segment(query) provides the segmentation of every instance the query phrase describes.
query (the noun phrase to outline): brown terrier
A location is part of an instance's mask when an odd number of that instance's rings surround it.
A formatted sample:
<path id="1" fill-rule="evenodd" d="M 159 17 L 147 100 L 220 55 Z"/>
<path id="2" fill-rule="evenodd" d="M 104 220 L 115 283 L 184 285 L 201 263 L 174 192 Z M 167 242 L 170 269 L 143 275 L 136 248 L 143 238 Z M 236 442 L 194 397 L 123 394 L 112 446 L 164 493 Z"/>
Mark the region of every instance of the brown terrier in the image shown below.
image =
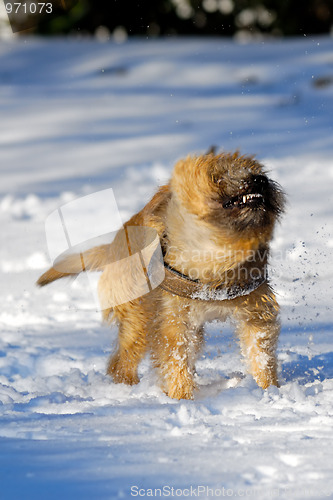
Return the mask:
<path id="1" fill-rule="evenodd" d="M 77 275 L 83 270 L 103 270 L 99 283 L 99 294 L 105 321 L 116 320 L 119 326 L 118 347 L 109 362 L 107 373 L 118 383 L 135 384 L 139 382 L 137 368 L 146 352 L 150 351 L 153 364 L 157 371 L 162 388 L 171 398 L 192 399 L 196 388 L 194 380 L 195 363 L 203 343 L 203 326 L 205 322 L 217 319 L 223 320 L 231 316 L 237 321 L 236 329 L 249 370 L 260 387 L 266 388 L 270 385 L 278 385 L 277 372 L 276 348 L 279 332 L 278 305 L 266 274 L 269 245 L 275 224 L 284 207 L 284 195 L 280 187 L 266 176 L 261 164 L 251 157 L 223 153 L 216 156 L 213 152 L 201 156 L 185 158 L 175 165 L 170 183 L 160 188 L 150 202 L 127 222 L 111 244 L 99 246 L 81 254 L 68 256 L 40 277 L 37 283 L 42 286 L 62 277 Z M 147 294 L 125 301 L 127 290 L 136 287 L 138 275 L 134 269 L 129 274 L 125 257 L 151 243 L 151 236 L 144 232 L 139 236 L 131 235 L 129 229 L 143 227 L 157 231 L 163 254 L 163 279 L 157 287 L 150 286 Z M 153 245 L 148 261 L 140 258 L 145 274 L 157 245 Z"/>

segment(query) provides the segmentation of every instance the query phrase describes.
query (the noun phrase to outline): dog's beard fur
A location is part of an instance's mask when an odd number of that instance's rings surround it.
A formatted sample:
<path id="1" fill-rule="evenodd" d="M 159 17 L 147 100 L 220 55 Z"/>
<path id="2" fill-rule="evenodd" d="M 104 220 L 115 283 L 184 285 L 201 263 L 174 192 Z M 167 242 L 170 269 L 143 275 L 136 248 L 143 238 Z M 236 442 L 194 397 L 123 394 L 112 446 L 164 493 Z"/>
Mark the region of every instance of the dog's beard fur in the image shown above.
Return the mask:
<path id="1" fill-rule="evenodd" d="M 275 224 L 284 207 L 284 196 L 280 187 L 268 178 L 261 164 L 252 158 L 241 156 L 237 153 L 216 155 L 211 153 L 197 157 L 190 157 L 177 163 L 169 184 L 161 188 L 146 206 L 129 220 L 125 226 L 147 226 L 157 230 L 164 252 L 166 263 L 181 273 L 215 288 L 224 284 L 245 286 L 250 273 L 258 268 L 261 273 L 266 268 L 270 242 Z M 153 364 L 159 376 L 161 386 L 170 397 L 191 399 L 195 391 L 194 365 L 203 343 L 203 326 L 206 321 L 233 316 L 236 321 L 236 331 L 250 372 L 262 388 L 278 384 L 275 352 L 279 331 L 278 306 L 271 288 L 266 281 L 248 295 L 218 302 L 206 302 L 172 294 L 159 287 L 142 297 L 112 308 L 107 306 L 114 283 L 110 263 L 123 253 L 124 240 L 120 233 L 112 244 L 94 248 L 84 254 L 85 270 L 104 270 L 98 286 L 105 321 L 115 320 L 119 326 L 118 345 L 109 362 L 108 372 L 116 382 L 134 384 L 139 381 L 137 372 L 138 366 L 146 352 L 150 351 Z M 61 277 L 75 275 L 82 271 L 80 257 L 72 256 L 63 261 L 57 269 L 51 268 L 37 282 L 42 286 Z"/>

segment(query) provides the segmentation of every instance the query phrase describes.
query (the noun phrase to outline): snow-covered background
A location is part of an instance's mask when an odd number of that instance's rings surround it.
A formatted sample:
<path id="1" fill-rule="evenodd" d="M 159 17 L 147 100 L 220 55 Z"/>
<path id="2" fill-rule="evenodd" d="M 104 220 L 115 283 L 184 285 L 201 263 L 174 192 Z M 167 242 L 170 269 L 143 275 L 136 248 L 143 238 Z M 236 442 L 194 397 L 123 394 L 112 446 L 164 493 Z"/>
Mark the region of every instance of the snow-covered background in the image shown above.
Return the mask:
<path id="1" fill-rule="evenodd" d="M 83 40 L 9 39 L 0 43 L 0 224 L 0 500 L 37 499 L 101 499 L 149 497 L 152 488 L 164 488 L 164 496 L 226 496 L 258 498 L 333 498 L 333 315 L 332 311 L 333 249 L 333 38 L 303 38 L 291 40 L 238 44 L 224 39 L 130 40 L 122 44 Z M 39 291 L 33 284 L 49 264 L 44 226 L 47 215 L 66 202 L 108 187 L 113 189 L 123 221 L 146 203 L 156 188 L 168 179 L 174 162 L 185 154 L 205 151 L 213 144 L 225 150 L 240 149 L 242 153 L 256 154 L 286 190 L 290 203 L 273 243 L 272 278 L 281 306 L 282 330 L 278 351 L 281 387 L 263 391 L 246 375 L 230 325 L 208 325 L 206 350 L 197 365 L 200 389 L 194 401 L 172 401 L 159 390 L 147 359 L 141 367 L 141 382 L 135 387 L 114 384 L 105 374 L 106 362 L 117 332 L 102 325 L 85 275 L 72 284 L 62 281 Z M 103 207 L 96 207 L 96 219 Z"/>

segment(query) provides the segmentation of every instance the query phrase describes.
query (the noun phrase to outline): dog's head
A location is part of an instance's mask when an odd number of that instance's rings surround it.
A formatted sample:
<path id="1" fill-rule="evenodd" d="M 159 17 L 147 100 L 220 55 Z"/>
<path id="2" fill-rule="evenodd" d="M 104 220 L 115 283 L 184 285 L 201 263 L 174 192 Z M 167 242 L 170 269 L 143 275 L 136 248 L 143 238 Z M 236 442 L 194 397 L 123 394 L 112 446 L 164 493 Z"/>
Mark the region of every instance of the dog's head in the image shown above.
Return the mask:
<path id="1" fill-rule="evenodd" d="M 233 154 L 209 154 L 197 157 L 190 157 L 176 164 L 171 182 L 172 190 L 176 195 L 183 207 L 189 212 L 195 215 L 201 220 L 216 227 L 227 229 L 233 232 L 251 233 L 262 231 L 269 237 L 275 222 L 283 210 L 285 199 L 282 189 L 277 183 L 268 178 L 262 165 L 252 157 L 241 156 L 237 152 Z"/>

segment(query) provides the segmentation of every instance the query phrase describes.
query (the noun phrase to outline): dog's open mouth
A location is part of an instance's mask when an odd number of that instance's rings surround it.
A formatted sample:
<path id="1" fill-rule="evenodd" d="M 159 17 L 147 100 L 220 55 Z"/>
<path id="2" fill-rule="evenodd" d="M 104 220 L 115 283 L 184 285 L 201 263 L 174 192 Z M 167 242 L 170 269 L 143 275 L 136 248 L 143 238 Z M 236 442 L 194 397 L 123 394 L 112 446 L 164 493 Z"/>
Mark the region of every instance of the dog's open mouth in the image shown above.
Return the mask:
<path id="1" fill-rule="evenodd" d="M 252 208 L 256 208 L 264 204 L 264 198 L 262 194 L 258 193 L 249 193 L 247 194 L 241 194 L 234 197 L 230 198 L 223 203 L 223 208 L 233 208 L 235 207 L 240 208 L 247 207 Z"/>

